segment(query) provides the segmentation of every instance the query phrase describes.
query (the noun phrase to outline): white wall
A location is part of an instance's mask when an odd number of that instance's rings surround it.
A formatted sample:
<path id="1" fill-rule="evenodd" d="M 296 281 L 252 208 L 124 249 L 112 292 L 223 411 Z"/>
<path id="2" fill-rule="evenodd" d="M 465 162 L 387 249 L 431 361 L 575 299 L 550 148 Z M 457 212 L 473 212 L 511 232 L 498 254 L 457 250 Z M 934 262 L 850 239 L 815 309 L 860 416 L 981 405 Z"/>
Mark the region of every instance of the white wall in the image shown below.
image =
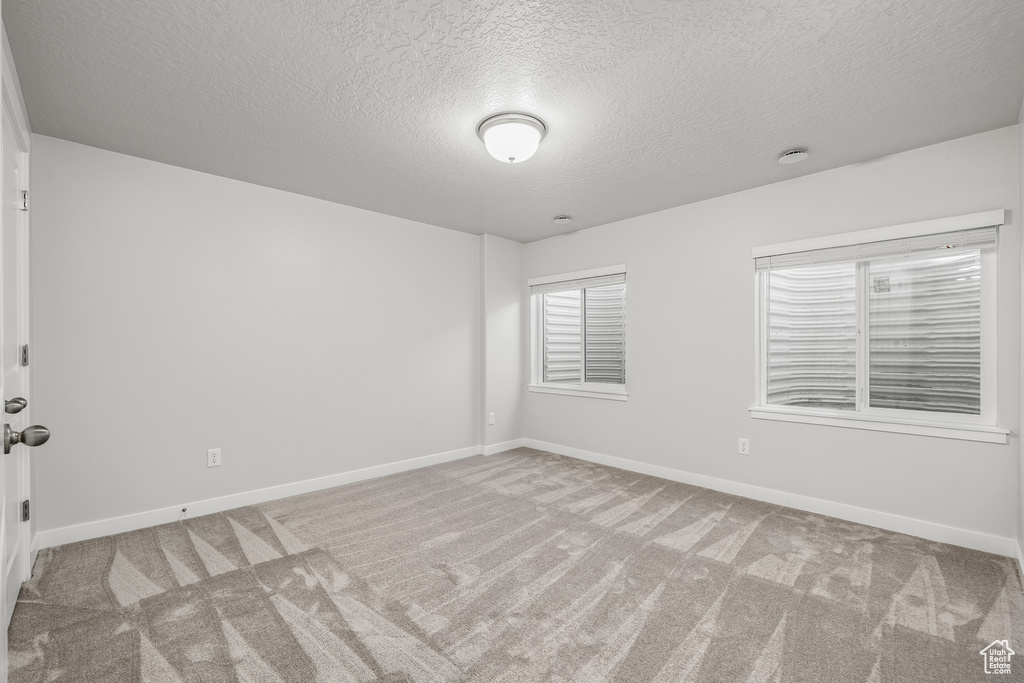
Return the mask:
<path id="1" fill-rule="evenodd" d="M 480 282 L 478 237 L 35 135 L 32 164 L 33 221 L 34 419 L 52 428 L 52 441 L 36 452 L 39 527 L 45 530 L 480 445 Z M 206 468 L 206 448 L 223 447 L 224 465 L 218 469 Z"/>
<path id="2" fill-rule="evenodd" d="M 1016 530 L 1020 411 L 1021 312 L 1017 132 L 1014 126 L 889 157 L 528 244 L 524 251 L 525 278 L 626 262 L 628 267 L 627 340 L 628 403 L 530 392 L 525 399 L 527 438 L 940 524 L 1001 537 L 1007 549 Z M 999 445 L 750 419 L 754 382 L 754 304 L 752 247 L 817 236 L 998 208 L 1013 209 L 1011 222 L 1001 230 L 999 261 L 999 423 L 1014 432 L 1008 445 Z M 737 455 L 737 437 L 750 437 L 752 456 Z"/>
<path id="3" fill-rule="evenodd" d="M 481 239 L 484 301 L 484 423 L 482 427 L 487 452 L 500 450 L 523 437 L 523 394 L 527 380 L 523 352 L 526 341 L 522 334 L 522 318 L 527 299 L 522 260 L 523 244 L 490 235 L 483 235 Z M 495 425 L 487 424 L 486 413 L 495 412 Z"/>

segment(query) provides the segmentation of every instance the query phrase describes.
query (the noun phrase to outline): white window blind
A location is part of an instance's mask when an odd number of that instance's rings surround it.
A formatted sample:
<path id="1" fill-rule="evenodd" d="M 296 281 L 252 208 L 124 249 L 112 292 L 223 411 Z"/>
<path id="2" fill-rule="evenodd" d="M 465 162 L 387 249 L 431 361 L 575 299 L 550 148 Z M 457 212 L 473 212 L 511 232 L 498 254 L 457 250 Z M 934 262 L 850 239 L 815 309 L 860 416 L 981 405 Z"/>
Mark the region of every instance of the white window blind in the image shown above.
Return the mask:
<path id="1" fill-rule="evenodd" d="M 854 263 L 842 263 L 773 270 L 768 281 L 768 337 L 767 404 L 848 410 L 854 410 L 856 406 L 857 332 L 856 272 Z"/>
<path id="2" fill-rule="evenodd" d="M 982 302 L 980 250 L 973 249 L 936 257 L 871 261 L 868 276 L 868 308 L 870 393 L 869 403 L 872 407 L 976 415 L 981 413 L 981 312 Z"/>
<path id="3" fill-rule="evenodd" d="M 625 384 L 625 283 L 618 283 L 587 287 L 583 290 L 585 297 L 585 381 L 590 383 Z"/>
<path id="4" fill-rule="evenodd" d="M 545 278 L 543 282 L 530 284 L 530 288 L 539 305 L 539 333 L 536 337 L 540 345 L 537 378 L 541 383 L 564 386 L 625 385 L 625 272 L 612 272 L 587 277 Z"/>
<path id="5" fill-rule="evenodd" d="M 581 326 L 582 314 L 582 289 L 563 291 L 554 291 L 543 294 L 543 382 L 548 383 L 580 384 L 583 354 L 583 339 Z"/>

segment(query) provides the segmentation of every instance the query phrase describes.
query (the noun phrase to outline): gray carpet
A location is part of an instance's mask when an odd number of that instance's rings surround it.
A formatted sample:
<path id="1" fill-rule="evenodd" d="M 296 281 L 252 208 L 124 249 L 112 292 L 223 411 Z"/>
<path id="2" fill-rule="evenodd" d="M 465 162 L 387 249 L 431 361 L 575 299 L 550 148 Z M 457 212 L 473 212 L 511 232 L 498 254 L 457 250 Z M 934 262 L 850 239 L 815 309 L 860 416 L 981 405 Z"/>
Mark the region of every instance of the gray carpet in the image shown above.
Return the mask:
<path id="1" fill-rule="evenodd" d="M 486 681 L 770 683 L 809 682 L 904 683 L 1024 680 L 1024 598 L 1013 560 L 523 448 L 498 455 L 472 458 L 251 507 L 43 551 L 21 594 L 9 633 L 13 682 L 281 683 Z M 1009 676 L 986 676 L 980 649 L 1004 638 L 1020 652 Z"/>

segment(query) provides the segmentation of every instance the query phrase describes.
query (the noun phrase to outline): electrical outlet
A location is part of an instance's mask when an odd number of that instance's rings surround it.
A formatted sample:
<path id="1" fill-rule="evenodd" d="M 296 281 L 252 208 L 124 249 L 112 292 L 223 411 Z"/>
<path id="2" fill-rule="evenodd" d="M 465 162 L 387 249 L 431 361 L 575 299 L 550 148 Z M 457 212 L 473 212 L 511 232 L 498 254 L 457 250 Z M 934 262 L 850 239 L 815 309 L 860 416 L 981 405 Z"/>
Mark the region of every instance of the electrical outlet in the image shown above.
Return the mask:
<path id="1" fill-rule="evenodd" d="M 745 438 L 739 438 L 738 443 L 738 450 L 739 454 L 746 455 L 750 455 L 750 446 L 749 439 Z"/>
<path id="2" fill-rule="evenodd" d="M 490 425 L 494 425 L 495 423 L 495 414 L 494 412 L 490 412 L 488 416 L 488 424 Z"/>
<path id="3" fill-rule="evenodd" d="M 222 463 L 222 456 L 220 447 L 213 449 L 209 449 L 207 453 L 208 457 L 208 467 L 219 467 Z"/>

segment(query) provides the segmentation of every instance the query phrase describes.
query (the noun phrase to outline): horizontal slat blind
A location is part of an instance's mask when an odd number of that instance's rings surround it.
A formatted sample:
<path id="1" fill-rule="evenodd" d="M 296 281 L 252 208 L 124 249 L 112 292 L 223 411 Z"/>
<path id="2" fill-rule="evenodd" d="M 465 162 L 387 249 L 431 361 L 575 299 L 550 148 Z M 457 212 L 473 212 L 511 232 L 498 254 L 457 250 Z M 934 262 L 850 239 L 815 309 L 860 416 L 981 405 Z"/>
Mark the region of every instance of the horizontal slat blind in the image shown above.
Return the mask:
<path id="1" fill-rule="evenodd" d="M 755 259 L 755 269 L 763 270 L 829 263 L 850 262 L 897 256 L 918 255 L 924 256 L 946 254 L 954 250 L 972 250 L 994 247 L 996 243 L 997 227 L 986 227 L 954 232 L 905 238 L 808 251 L 765 256 Z"/>
<path id="2" fill-rule="evenodd" d="M 767 404 L 850 410 L 856 409 L 856 351 L 857 347 L 856 302 L 856 264 L 847 263 L 774 270 L 769 273 Z"/>
<path id="3" fill-rule="evenodd" d="M 869 313 L 870 407 L 876 407 L 976 415 L 981 413 L 981 258 L 979 250 L 954 253 L 944 257 L 872 261 L 870 265 Z"/>
<path id="4" fill-rule="evenodd" d="M 543 293 L 543 382 L 548 383 L 580 384 L 581 378 L 582 357 L 581 310 L 582 300 L 581 289 Z"/>
<path id="5" fill-rule="evenodd" d="M 585 373 L 587 382 L 619 384 L 625 384 L 625 283 L 585 288 Z"/>
<path id="6" fill-rule="evenodd" d="M 531 293 L 540 296 L 542 333 L 542 382 L 547 383 L 580 385 L 586 383 L 625 384 L 625 272 L 612 273 L 530 285 Z"/>

